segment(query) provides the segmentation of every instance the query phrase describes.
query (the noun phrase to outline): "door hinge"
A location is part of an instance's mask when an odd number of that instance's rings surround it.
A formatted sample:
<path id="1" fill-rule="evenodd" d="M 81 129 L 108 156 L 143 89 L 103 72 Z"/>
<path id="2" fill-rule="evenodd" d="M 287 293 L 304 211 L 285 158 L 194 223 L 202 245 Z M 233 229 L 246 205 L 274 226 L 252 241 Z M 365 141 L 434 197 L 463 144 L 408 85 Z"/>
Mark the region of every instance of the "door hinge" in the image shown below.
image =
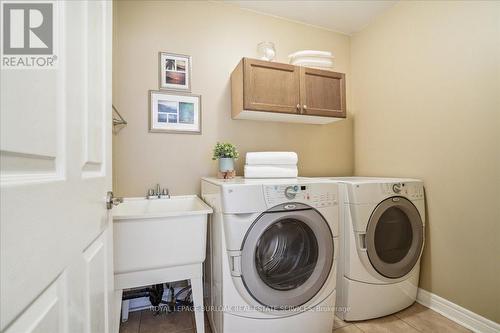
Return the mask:
<path id="1" fill-rule="evenodd" d="M 241 276 L 241 251 L 228 251 L 229 261 L 230 271 L 232 276 Z"/>

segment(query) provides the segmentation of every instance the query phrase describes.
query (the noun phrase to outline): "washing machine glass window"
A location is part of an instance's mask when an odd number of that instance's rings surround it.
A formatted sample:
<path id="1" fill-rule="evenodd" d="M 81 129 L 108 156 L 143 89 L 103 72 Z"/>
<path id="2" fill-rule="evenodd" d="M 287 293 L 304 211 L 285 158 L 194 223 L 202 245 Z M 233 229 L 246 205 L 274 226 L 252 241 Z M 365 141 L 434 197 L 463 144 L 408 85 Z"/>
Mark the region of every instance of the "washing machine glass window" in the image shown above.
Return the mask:
<path id="1" fill-rule="evenodd" d="M 383 212 L 375 228 L 375 249 L 379 257 L 383 262 L 393 264 L 401 261 L 409 252 L 412 242 L 412 237 L 413 235 L 410 221 L 407 215 L 400 208 L 392 206 Z"/>
<path id="2" fill-rule="evenodd" d="M 257 244 L 255 254 L 255 264 L 259 275 L 263 282 L 273 289 L 280 290 L 290 290 L 298 287 L 304 283 L 312 274 L 316 265 L 318 257 L 318 244 L 312 230 L 308 227 L 306 223 L 296 219 L 285 218 L 273 224 L 264 231 Z"/>
<path id="3" fill-rule="evenodd" d="M 372 214 L 368 223 L 366 237 L 366 244 L 368 257 L 375 270 L 382 275 L 388 278 L 399 278 L 404 276 L 410 272 L 417 263 L 421 253 L 423 245 L 423 225 L 422 220 L 417 209 L 410 201 L 403 197 L 392 197 L 381 202 L 375 209 Z"/>
<path id="4" fill-rule="evenodd" d="M 321 289 L 329 277 L 333 262 L 334 247 L 332 234 L 327 222 L 318 211 L 302 204 L 296 204 L 299 209 L 290 211 L 274 208 L 261 215 L 253 224 L 248 231 L 243 242 L 241 258 L 241 278 L 249 294 L 259 303 L 267 307 L 278 310 L 289 310 L 306 303 L 314 297 Z"/>

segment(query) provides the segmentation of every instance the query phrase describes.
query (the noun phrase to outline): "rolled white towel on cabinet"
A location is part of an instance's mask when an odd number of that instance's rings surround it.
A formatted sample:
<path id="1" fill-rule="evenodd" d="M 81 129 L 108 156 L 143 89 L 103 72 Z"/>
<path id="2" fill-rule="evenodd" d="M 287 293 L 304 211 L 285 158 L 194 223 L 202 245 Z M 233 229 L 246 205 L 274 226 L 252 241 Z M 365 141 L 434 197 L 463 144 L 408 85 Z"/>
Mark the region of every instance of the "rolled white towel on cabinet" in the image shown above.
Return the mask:
<path id="1" fill-rule="evenodd" d="M 246 152 L 246 159 L 245 163 L 248 165 L 297 165 L 298 161 L 297 153 L 293 152 Z"/>
<path id="2" fill-rule="evenodd" d="M 296 178 L 298 175 L 298 169 L 296 165 L 250 165 L 246 164 L 244 168 L 244 177 L 247 178 Z"/>

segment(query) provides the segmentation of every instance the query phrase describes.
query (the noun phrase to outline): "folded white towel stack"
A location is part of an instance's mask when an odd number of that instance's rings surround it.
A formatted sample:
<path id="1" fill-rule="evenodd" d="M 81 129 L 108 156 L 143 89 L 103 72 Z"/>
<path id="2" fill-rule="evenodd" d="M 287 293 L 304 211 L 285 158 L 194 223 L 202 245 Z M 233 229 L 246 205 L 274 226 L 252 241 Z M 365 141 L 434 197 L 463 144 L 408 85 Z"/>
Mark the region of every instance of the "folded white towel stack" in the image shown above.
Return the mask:
<path id="1" fill-rule="evenodd" d="M 245 165 L 244 172 L 245 178 L 296 178 L 298 174 L 298 170 L 296 165 Z"/>
<path id="2" fill-rule="evenodd" d="M 322 69 L 323 68 L 333 68 L 333 62 L 334 58 L 331 52 L 326 51 L 306 50 L 301 50 L 303 51 L 298 51 L 288 56 L 290 60 L 290 64 L 298 66 L 302 66 L 318 68 Z"/>
<path id="3" fill-rule="evenodd" d="M 294 152 L 246 152 L 246 159 L 245 163 L 248 165 L 297 165 L 298 159 L 298 155 Z"/>
<path id="4" fill-rule="evenodd" d="M 296 178 L 298 175 L 298 167 L 297 169 L 298 155 L 294 152 L 248 152 L 246 155 L 246 163 L 244 169 L 245 178 Z"/>

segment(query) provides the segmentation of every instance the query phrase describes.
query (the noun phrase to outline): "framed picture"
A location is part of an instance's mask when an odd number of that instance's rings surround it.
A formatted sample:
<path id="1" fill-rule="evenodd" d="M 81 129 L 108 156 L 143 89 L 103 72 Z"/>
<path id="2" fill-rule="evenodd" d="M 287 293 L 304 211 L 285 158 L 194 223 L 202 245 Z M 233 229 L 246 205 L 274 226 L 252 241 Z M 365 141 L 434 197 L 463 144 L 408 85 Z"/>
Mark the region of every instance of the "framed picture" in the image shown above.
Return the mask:
<path id="1" fill-rule="evenodd" d="M 201 96 L 193 94 L 161 91 L 150 91 L 150 105 L 149 109 L 150 115 L 150 132 L 190 133 L 191 134 L 201 134 Z"/>
<path id="2" fill-rule="evenodd" d="M 159 85 L 160 89 L 164 89 L 184 91 L 191 92 L 191 57 L 186 55 L 176 54 L 173 53 L 159 52 Z"/>

